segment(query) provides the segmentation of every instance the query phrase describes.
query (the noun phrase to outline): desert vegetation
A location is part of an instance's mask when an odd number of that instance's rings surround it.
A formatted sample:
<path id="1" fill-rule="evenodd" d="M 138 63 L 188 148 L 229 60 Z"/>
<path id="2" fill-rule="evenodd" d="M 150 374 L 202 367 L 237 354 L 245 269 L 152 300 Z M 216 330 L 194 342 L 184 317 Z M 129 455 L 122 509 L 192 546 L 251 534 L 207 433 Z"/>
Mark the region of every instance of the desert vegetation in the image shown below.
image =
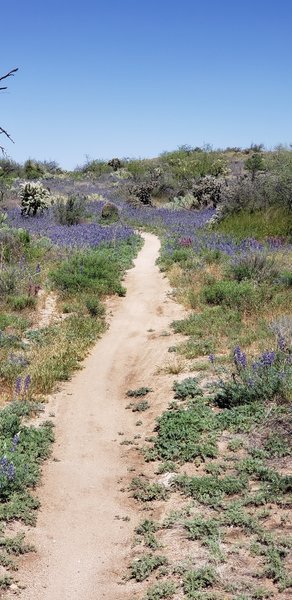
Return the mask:
<path id="1" fill-rule="evenodd" d="M 134 534 L 132 554 L 126 578 L 135 583 L 134 598 L 148 600 L 167 598 L 247 600 L 265 598 L 287 598 L 291 581 L 289 573 L 289 509 L 291 505 L 291 366 L 292 318 L 291 314 L 292 150 L 283 146 L 267 152 L 260 144 L 246 149 L 232 148 L 221 150 L 184 146 L 153 159 L 137 160 L 118 158 L 88 161 L 71 172 L 64 172 L 57 164 L 29 160 L 23 166 L 3 157 L 0 161 L 0 359 L 1 404 L 0 422 L 1 564 L 6 570 L 0 583 L 3 589 L 10 586 L 15 556 L 31 550 L 22 537 L 10 538 L 6 526 L 15 520 L 33 524 L 38 503 L 31 491 L 39 480 L 41 463 L 49 454 L 53 436 L 53 424 L 41 418 L 45 396 L 56 388 L 57 383 L 68 379 L 106 327 L 104 300 L 110 295 L 124 296 L 123 276 L 142 246 L 140 231 L 151 231 L 160 237 L 162 244 L 159 265 L 171 283 L 174 299 L 186 308 L 187 317 L 171 323 L 178 340 L 169 350 L 171 361 L 166 371 L 174 380 L 166 409 L 152 421 L 146 439 L 134 445 L 143 469 L 130 478 L 125 494 L 134 499 L 143 517 Z M 142 419 L 154 406 L 157 388 L 155 377 L 144 387 L 127 390 L 125 407 Z"/>

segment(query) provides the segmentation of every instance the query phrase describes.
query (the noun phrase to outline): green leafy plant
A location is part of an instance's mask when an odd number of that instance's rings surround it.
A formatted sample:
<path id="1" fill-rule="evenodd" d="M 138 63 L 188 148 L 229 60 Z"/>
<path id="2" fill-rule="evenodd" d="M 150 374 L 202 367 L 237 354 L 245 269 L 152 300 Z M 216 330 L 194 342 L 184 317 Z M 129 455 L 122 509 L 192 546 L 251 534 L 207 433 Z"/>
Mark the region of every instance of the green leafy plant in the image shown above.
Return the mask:
<path id="1" fill-rule="evenodd" d="M 201 589 L 205 589 L 212 586 L 216 583 L 217 579 L 217 575 L 215 570 L 211 567 L 206 566 L 196 570 L 188 571 L 185 575 L 183 579 L 183 586 L 184 592 L 189 600 L 193 599 L 197 597 L 196 595 L 197 591 Z"/>
<path id="2" fill-rule="evenodd" d="M 133 390 L 128 390 L 126 394 L 129 397 L 137 397 L 144 396 L 153 391 L 151 388 L 147 387 L 140 387 L 140 388 Z"/>
<path id="3" fill-rule="evenodd" d="M 148 578 L 151 573 L 156 570 L 160 567 L 165 565 L 168 563 L 167 559 L 163 556 L 148 554 L 143 556 L 137 560 L 133 561 L 131 568 L 131 577 L 138 581 L 138 582 L 143 581 Z"/>
<path id="4" fill-rule="evenodd" d="M 170 581 L 164 581 L 166 582 L 161 582 L 154 585 L 149 588 L 146 593 L 144 600 L 158 600 L 168 598 L 172 598 L 176 591 L 176 586 L 174 582 Z"/>
<path id="5" fill-rule="evenodd" d="M 204 459 L 208 457 L 213 458 L 217 456 L 218 452 L 216 440 L 218 430 L 220 425 L 216 421 L 215 416 L 210 407 L 202 402 L 198 402 L 187 409 L 181 409 L 165 412 L 158 420 L 156 428 L 159 431 L 154 443 L 154 457 L 164 460 L 176 460 L 183 462 L 192 460 L 196 457 L 201 457 Z"/>
<path id="6" fill-rule="evenodd" d="M 61 225 L 72 226 L 81 223 L 84 219 L 86 215 L 87 207 L 87 197 L 73 194 L 68 195 L 70 196 L 57 196 L 54 200 L 53 209 L 56 221 Z"/>
<path id="7" fill-rule="evenodd" d="M 157 500 L 165 500 L 168 495 L 166 488 L 162 485 L 158 483 L 151 483 L 146 479 L 139 477 L 135 477 L 132 481 L 129 488 L 133 493 L 133 497 L 138 500 L 143 502 L 147 502 Z"/>
<path id="8" fill-rule="evenodd" d="M 180 382 L 175 381 L 173 385 L 173 389 L 175 392 L 174 398 L 183 400 L 189 398 L 194 398 L 202 396 L 203 392 L 199 386 L 197 378 L 189 377 Z"/>

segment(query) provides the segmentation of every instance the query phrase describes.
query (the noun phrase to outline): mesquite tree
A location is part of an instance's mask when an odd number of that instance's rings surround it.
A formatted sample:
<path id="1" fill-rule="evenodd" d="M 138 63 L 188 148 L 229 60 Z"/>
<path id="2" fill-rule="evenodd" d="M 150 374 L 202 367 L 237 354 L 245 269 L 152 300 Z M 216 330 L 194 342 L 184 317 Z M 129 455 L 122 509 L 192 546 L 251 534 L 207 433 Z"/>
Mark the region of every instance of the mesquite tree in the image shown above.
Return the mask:
<path id="1" fill-rule="evenodd" d="M 18 70 L 18 68 L 14 68 L 16 69 L 13 69 L 4 75 L 2 76 L 0 76 L 0 82 L 14 75 Z M 0 135 L 3 135 L 13 142 L 13 141 L 10 135 L 4 128 L 0 126 Z M 2 91 L 7 89 L 7 86 L 2 86 L 1 88 L 0 86 L 0 91 Z M 0 145 L 0 151 L 2 151 L 2 153 L 5 153 L 5 151 L 4 147 Z"/>

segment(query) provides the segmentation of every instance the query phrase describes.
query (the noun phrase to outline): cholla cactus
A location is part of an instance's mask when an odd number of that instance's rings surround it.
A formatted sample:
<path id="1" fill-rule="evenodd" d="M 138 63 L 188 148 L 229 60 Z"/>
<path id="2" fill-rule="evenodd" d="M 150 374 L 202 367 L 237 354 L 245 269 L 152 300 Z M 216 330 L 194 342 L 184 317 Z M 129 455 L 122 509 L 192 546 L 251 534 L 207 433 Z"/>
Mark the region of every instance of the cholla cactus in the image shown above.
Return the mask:
<path id="1" fill-rule="evenodd" d="M 34 217 L 39 209 L 42 212 L 49 207 L 50 201 L 50 193 L 48 189 L 43 186 L 40 182 L 29 182 L 21 184 L 20 198 L 21 196 L 21 214 L 28 217 L 31 212 Z"/>
<path id="2" fill-rule="evenodd" d="M 117 158 L 112 158 L 107 164 L 112 167 L 114 171 L 116 171 L 121 168 L 122 164 L 120 160 Z"/>
<path id="3" fill-rule="evenodd" d="M 192 192 L 195 198 L 196 202 L 194 205 L 199 207 L 203 206 L 207 206 L 211 204 L 216 208 L 221 198 L 221 193 L 224 181 L 224 180 L 215 177 L 210 175 L 208 175 L 196 181 L 193 186 Z"/>

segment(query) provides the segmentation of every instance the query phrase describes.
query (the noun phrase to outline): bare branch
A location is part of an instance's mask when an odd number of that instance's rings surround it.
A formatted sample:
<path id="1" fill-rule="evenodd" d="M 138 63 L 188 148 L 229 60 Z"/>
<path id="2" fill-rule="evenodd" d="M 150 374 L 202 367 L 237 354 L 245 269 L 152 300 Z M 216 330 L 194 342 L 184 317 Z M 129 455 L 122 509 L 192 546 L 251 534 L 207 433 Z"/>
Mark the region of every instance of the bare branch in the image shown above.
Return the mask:
<path id="1" fill-rule="evenodd" d="M 18 68 L 16 68 L 9 71 L 9 72 L 4 75 L 0 77 L 0 81 L 1 81 L 11 76 L 14 76 L 14 73 L 18 71 Z M 1 89 L 7 89 L 5 88 L 0 88 Z"/>
<path id="2" fill-rule="evenodd" d="M 0 81 L 2 81 L 10 77 L 14 76 L 14 75 L 18 70 L 18 68 L 15 68 L 11 70 L 4 75 L 0 77 Z M 6 137 L 13 143 L 15 143 L 14 142 L 10 135 L 5 129 L 0 126 L 0 135 L 2 134 Z M 0 152 L 2 152 L 2 155 L 5 155 L 5 149 L 4 147 L 0 145 Z M 2 86 L 4 87 L 0 87 L 0 91 L 7 89 L 7 86 Z"/>
<path id="3" fill-rule="evenodd" d="M 0 135 L 3 134 L 12 142 L 14 143 L 13 139 L 11 137 L 6 130 L 4 130 L 0 125 Z"/>

